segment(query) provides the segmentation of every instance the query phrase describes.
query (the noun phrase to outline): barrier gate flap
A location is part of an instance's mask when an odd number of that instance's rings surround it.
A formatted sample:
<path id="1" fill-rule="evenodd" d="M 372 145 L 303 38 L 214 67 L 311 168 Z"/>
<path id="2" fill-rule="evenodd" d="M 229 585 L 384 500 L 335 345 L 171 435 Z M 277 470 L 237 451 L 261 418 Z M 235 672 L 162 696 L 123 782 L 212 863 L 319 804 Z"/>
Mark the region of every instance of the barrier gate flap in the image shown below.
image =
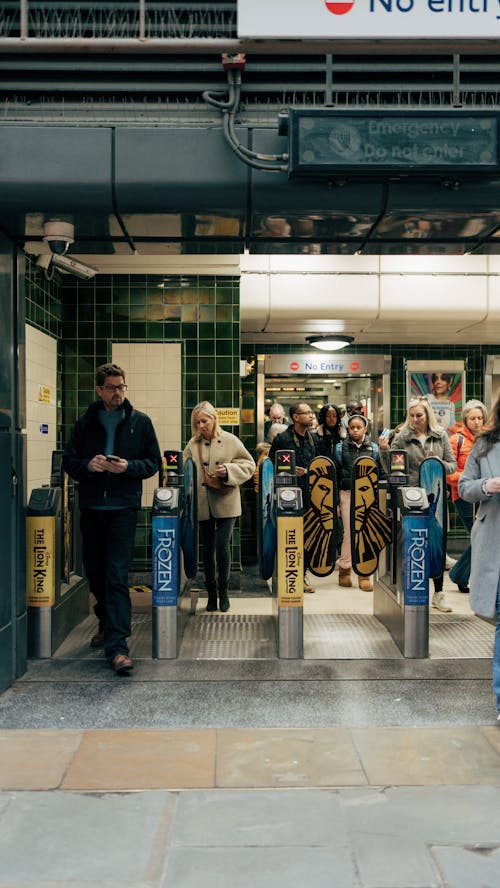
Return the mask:
<path id="1" fill-rule="evenodd" d="M 259 470 L 258 507 L 259 512 L 258 519 L 258 531 L 259 553 L 260 572 L 263 579 L 267 580 L 271 578 L 274 571 L 277 541 L 276 519 L 274 501 L 274 470 L 272 460 L 266 457 L 260 464 Z"/>
<path id="2" fill-rule="evenodd" d="M 336 503 L 337 499 L 336 488 L 336 467 L 333 461 L 327 456 L 317 456 L 312 459 L 308 468 L 309 496 L 309 505 L 304 517 L 304 547 L 307 553 L 308 563 L 308 570 L 314 575 L 320 577 L 328 576 L 333 572 L 335 565 L 336 543 Z"/>
<path id="3" fill-rule="evenodd" d="M 367 456 L 356 459 L 353 465 L 353 469 L 351 489 L 351 528 L 352 567 L 357 576 L 366 577 L 371 576 L 377 568 L 381 551 L 390 542 L 392 533 L 392 522 L 389 516 L 385 515 L 381 510 L 378 503 L 378 469 L 375 460 Z"/>
<path id="4" fill-rule="evenodd" d="M 422 461 L 419 471 L 419 485 L 427 493 L 429 513 L 429 574 L 431 578 L 440 576 L 444 572 L 446 555 L 448 514 L 447 509 L 447 494 L 445 466 L 439 458 L 430 456 Z"/>
<path id="5" fill-rule="evenodd" d="M 185 575 L 190 579 L 196 577 L 198 562 L 198 525 L 197 502 L 197 469 L 193 460 L 189 457 L 184 464 L 184 504 L 181 519 L 181 546 L 183 554 Z"/>

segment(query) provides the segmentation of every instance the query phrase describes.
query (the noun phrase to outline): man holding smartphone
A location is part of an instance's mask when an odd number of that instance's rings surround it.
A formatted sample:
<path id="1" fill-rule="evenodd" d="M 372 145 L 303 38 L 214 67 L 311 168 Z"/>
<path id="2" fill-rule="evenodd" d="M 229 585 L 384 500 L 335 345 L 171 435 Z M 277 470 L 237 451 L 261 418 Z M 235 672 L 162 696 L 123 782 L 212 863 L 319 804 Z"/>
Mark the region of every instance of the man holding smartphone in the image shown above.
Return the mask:
<path id="1" fill-rule="evenodd" d="M 133 407 L 126 397 L 125 371 L 116 364 L 104 364 L 98 368 L 95 381 L 98 398 L 76 422 L 63 455 L 63 464 L 66 471 L 79 485 L 80 522 L 83 561 L 90 588 L 96 600 L 94 610 L 99 622 L 98 630 L 91 640 L 91 647 L 104 647 L 105 656 L 116 673 L 125 675 L 133 666 L 126 639 L 131 635 L 131 605 L 128 582 L 128 575 L 133 553 L 138 510 L 141 506 L 142 480 L 152 476 L 161 469 L 161 453 L 151 419 Z"/>

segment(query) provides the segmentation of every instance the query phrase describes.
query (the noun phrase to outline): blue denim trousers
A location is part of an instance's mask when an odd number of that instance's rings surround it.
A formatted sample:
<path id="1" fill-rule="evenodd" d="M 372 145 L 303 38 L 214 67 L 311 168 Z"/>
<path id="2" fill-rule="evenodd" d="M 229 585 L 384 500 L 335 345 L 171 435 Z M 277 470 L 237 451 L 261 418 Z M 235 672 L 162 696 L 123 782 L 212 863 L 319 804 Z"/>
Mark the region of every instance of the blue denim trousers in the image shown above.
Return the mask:
<path id="1" fill-rule="evenodd" d="M 500 618 L 500 577 L 499 579 L 496 602 L 497 622 L 495 632 L 495 637 L 493 657 L 493 690 L 496 696 L 497 705 L 497 709 L 500 713 Z"/>

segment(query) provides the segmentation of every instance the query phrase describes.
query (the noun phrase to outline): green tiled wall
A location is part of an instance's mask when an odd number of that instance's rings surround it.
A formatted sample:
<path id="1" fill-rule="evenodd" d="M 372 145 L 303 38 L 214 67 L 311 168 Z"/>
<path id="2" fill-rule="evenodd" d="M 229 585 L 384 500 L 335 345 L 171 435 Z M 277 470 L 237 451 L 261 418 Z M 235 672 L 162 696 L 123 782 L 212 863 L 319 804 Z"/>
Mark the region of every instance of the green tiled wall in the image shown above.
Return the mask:
<path id="1" fill-rule="evenodd" d="M 59 295 L 59 287 L 57 279 L 47 280 L 42 271 L 31 262 L 27 261 L 26 266 L 25 284 L 26 302 L 26 320 L 30 325 L 54 337 L 59 341 L 62 333 L 62 307 Z"/>

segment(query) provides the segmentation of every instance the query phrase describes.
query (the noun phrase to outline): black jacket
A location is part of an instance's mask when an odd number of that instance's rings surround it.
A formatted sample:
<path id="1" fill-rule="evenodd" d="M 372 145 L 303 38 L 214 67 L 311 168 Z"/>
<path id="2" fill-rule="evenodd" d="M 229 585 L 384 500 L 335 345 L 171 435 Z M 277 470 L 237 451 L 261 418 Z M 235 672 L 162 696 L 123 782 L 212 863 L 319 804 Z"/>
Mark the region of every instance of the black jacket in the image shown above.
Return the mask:
<path id="1" fill-rule="evenodd" d="M 160 449 L 151 420 L 147 415 L 134 409 L 126 398 L 123 403 L 124 417 L 116 428 L 115 436 L 114 453 L 128 461 L 128 469 L 122 474 L 88 472 L 87 464 L 97 453 L 105 453 L 106 431 L 99 419 L 99 412 L 103 407 L 101 400 L 94 402 L 83 416 L 77 420 L 63 455 L 63 465 L 66 472 L 79 483 L 79 506 L 83 508 L 107 505 L 117 508 L 141 508 L 142 480 L 152 476 L 161 469 L 162 463 Z"/>
<path id="2" fill-rule="evenodd" d="M 339 480 L 340 488 L 344 490 L 351 490 L 352 468 L 355 461 L 358 457 L 366 456 L 370 456 L 374 458 L 378 468 L 379 474 L 379 479 L 385 479 L 387 476 L 381 461 L 379 451 L 375 452 L 372 443 L 367 435 L 360 447 L 356 446 L 353 441 L 349 437 L 343 440 L 341 447 L 341 458 L 340 462 L 336 459 L 339 470 Z"/>

